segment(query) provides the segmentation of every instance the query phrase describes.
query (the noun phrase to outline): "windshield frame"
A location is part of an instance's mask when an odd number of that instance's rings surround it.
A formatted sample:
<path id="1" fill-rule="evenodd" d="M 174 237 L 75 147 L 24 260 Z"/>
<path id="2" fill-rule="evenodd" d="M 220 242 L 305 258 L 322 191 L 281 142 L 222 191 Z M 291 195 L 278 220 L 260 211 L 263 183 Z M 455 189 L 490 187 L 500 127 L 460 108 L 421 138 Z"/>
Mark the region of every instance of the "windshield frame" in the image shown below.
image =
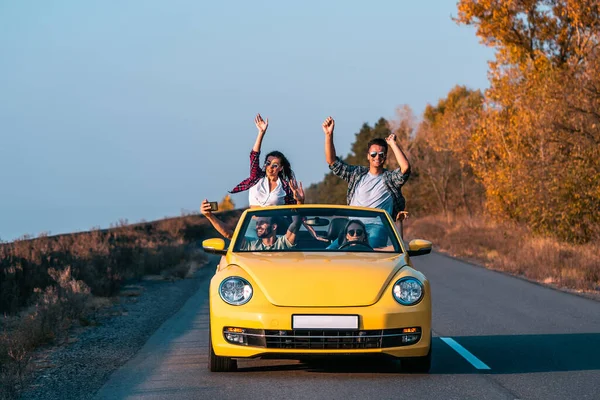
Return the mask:
<path id="1" fill-rule="evenodd" d="M 282 253 L 305 252 L 315 253 L 319 252 L 334 253 L 389 254 L 402 254 L 404 251 L 404 246 L 400 239 L 396 228 L 385 211 L 377 209 L 371 209 L 359 207 L 354 208 L 348 207 L 332 207 L 279 206 L 275 207 L 248 209 L 242 214 L 243 219 L 239 221 L 233 238 L 231 243 L 230 250 L 235 253 L 253 253 L 257 252 L 274 253 Z M 285 250 L 242 250 L 241 247 L 244 241 L 248 226 L 253 216 L 272 217 L 292 217 L 295 215 L 302 217 L 348 217 L 349 219 L 358 218 L 378 218 L 389 234 L 389 239 L 393 248 L 389 250 L 366 251 L 342 249 L 321 249 L 317 250 L 311 249 L 293 247 Z"/>

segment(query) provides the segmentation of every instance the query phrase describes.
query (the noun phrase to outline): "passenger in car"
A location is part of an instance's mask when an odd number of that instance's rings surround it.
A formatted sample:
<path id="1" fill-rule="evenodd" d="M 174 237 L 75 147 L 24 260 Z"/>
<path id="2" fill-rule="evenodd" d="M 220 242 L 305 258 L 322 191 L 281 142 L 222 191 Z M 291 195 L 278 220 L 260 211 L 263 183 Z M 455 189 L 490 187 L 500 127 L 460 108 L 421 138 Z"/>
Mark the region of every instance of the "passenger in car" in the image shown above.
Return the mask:
<path id="1" fill-rule="evenodd" d="M 394 219 L 404 216 L 405 200 L 400 189 L 409 177 L 410 173 L 410 165 L 406 156 L 396 141 L 396 137 L 393 133 L 385 139 L 379 138 L 372 139 L 367 145 L 366 156 L 370 167 L 347 164 L 337 156 L 333 140 L 335 121 L 330 116 L 323 122 L 322 127 L 325 134 L 325 157 L 331 171 L 335 174 L 348 182 L 347 199 L 347 204 L 351 205 L 383 209 Z M 386 237 L 384 228 L 379 219 L 362 220 L 365 223 L 372 247 L 378 247 L 385 246 Z M 388 153 L 388 147 L 392 150 L 400 167 L 391 172 L 384 168 Z"/>
<path id="2" fill-rule="evenodd" d="M 264 120 L 258 113 L 254 121 L 258 130 L 258 134 L 254 145 L 250 153 L 250 176 L 231 189 L 230 193 L 236 193 L 249 190 L 249 204 L 251 208 L 287 204 L 300 204 L 304 202 L 304 193 L 302 189 L 302 183 L 297 181 L 294 173 L 288 160 L 283 153 L 277 151 L 273 151 L 267 154 L 265 158 L 264 167 L 260 169 L 259 162 L 259 158 L 263 139 L 268 127 L 268 119 Z"/>
<path id="3" fill-rule="evenodd" d="M 296 236 L 301 222 L 300 218 L 296 216 L 286 231 L 285 235 L 276 235 L 277 229 L 278 219 L 274 217 L 256 217 L 256 234 L 258 238 L 244 237 L 243 241 L 240 247 L 241 251 L 285 250 L 295 246 Z"/>
<path id="4" fill-rule="evenodd" d="M 258 134 L 254 145 L 250 153 L 250 176 L 234 187 L 230 193 L 236 193 L 248 190 L 250 208 L 290 204 L 303 204 L 305 196 L 301 182 L 297 181 L 290 163 L 284 154 L 279 151 L 272 151 L 266 155 L 263 169 L 259 165 L 259 158 L 263 139 L 268 127 L 268 117 L 265 121 L 258 113 L 254 121 L 258 130 Z M 325 240 L 317 235 L 312 227 L 307 226 L 307 230 L 318 240 Z"/>
<path id="5" fill-rule="evenodd" d="M 268 119 L 264 120 L 258 113 L 254 121 L 258 130 L 258 134 L 254 145 L 250 153 L 250 176 L 231 189 L 231 193 L 236 193 L 248 190 L 250 208 L 289 204 L 304 204 L 304 194 L 302 183 L 297 181 L 288 159 L 280 151 L 272 151 L 266 155 L 263 169 L 259 165 L 259 158 L 263 139 L 268 127 Z M 208 200 L 204 199 L 200 208 L 202 214 L 205 215 L 218 232 L 226 238 L 230 240 L 234 232 L 223 224 L 210 210 Z M 251 235 L 255 232 L 254 226 L 252 226 Z"/>
<path id="6" fill-rule="evenodd" d="M 297 233 L 302 222 L 300 216 L 292 216 L 292 221 L 284 235 L 277 235 L 277 228 L 280 222 L 277 218 L 271 217 L 262 217 L 252 218 L 255 222 L 255 226 L 248 226 L 243 242 L 242 246 L 239 250 L 279 250 L 289 248 L 295 246 L 296 238 Z M 230 240 L 234 232 L 212 213 L 210 203 L 205 199 L 202 204 L 200 209 L 202 213 L 219 233 Z M 250 237 L 249 233 L 255 233 Z"/>

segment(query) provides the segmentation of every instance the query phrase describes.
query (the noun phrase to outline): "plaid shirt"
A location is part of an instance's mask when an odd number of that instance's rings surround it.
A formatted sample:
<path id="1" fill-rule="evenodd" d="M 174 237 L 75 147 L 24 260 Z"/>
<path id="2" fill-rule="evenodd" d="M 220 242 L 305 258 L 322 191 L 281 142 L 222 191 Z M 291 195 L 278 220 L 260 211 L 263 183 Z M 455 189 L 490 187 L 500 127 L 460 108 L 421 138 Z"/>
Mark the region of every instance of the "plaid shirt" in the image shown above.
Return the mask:
<path id="1" fill-rule="evenodd" d="M 250 153 L 250 176 L 241 182 L 232 189 L 229 193 L 236 193 L 247 190 L 257 184 L 260 179 L 266 176 L 265 171 L 259 167 L 259 159 L 260 153 L 252 150 Z M 296 204 L 296 200 L 294 199 L 293 194 L 288 181 L 280 177 L 283 189 L 285 191 L 286 195 L 284 200 L 286 205 L 289 204 Z"/>
<path id="2" fill-rule="evenodd" d="M 393 171 L 383 170 L 383 180 L 386 187 L 392 196 L 393 202 L 393 212 L 392 219 L 395 219 L 399 212 L 405 210 L 405 199 L 401 192 L 401 186 L 408 180 L 410 173 L 410 168 L 404 175 L 399 168 Z M 337 156 L 336 161 L 328 167 L 336 176 L 340 177 L 348 182 L 347 199 L 347 204 L 350 204 L 359 182 L 363 176 L 369 172 L 369 168 L 362 166 L 348 165 Z"/>

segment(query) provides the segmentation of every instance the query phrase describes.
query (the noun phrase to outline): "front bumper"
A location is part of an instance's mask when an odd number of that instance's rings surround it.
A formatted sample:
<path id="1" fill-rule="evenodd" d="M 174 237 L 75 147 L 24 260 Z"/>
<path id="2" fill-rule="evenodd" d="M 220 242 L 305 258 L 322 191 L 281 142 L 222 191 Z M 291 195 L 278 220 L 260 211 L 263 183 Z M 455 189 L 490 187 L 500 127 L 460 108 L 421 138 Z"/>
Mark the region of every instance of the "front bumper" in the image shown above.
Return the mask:
<path id="1" fill-rule="evenodd" d="M 425 356 L 429 351 L 431 340 L 431 309 L 429 297 L 425 298 L 416 306 L 404 306 L 394 303 L 383 306 L 379 304 L 363 307 L 304 308 L 288 307 L 280 307 L 262 304 L 258 308 L 249 304 L 237 307 L 226 304 L 218 297 L 211 299 L 210 321 L 212 345 L 216 355 L 237 358 L 268 357 L 280 356 L 282 357 L 310 355 L 336 355 L 383 354 L 395 357 L 414 357 Z M 292 314 L 319 315 L 359 315 L 359 330 L 292 330 Z M 246 344 L 231 343 L 225 339 L 224 328 L 242 328 L 247 336 Z M 402 328 L 418 328 L 419 339 L 415 341 L 402 342 L 402 337 L 417 332 L 403 332 Z"/>

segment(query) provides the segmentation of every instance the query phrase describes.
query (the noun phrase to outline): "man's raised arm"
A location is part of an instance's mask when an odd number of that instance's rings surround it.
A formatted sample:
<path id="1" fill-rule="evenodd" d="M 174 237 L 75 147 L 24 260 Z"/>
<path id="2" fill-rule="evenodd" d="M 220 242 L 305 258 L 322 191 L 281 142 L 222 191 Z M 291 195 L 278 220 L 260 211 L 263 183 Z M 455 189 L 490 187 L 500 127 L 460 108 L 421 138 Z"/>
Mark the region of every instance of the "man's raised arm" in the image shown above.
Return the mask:
<path id="1" fill-rule="evenodd" d="M 285 235 L 286 239 L 293 245 L 295 244 L 295 241 L 297 233 L 302 223 L 302 220 L 300 216 L 296 215 L 295 214 L 292 218 L 292 222 L 289 226 L 287 231 Z"/>
<path id="2" fill-rule="evenodd" d="M 386 141 L 392 150 L 401 170 L 402 174 L 406 174 L 410 169 L 410 165 L 408 160 L 406 156 L 396 141 L 396 135 L 391 133 L 386 139 Z"/>
<path id="3" fill-rule="evenodd" d="M 333 134 L 334 130 L 335 122 L 332 117 L 328 117 L 322 125 L 323 130 L 325 134 L 325 155 L 326 161 L 329 165 L 333 164 L 336 160 L 336 153 L 333 141 Z"/>

